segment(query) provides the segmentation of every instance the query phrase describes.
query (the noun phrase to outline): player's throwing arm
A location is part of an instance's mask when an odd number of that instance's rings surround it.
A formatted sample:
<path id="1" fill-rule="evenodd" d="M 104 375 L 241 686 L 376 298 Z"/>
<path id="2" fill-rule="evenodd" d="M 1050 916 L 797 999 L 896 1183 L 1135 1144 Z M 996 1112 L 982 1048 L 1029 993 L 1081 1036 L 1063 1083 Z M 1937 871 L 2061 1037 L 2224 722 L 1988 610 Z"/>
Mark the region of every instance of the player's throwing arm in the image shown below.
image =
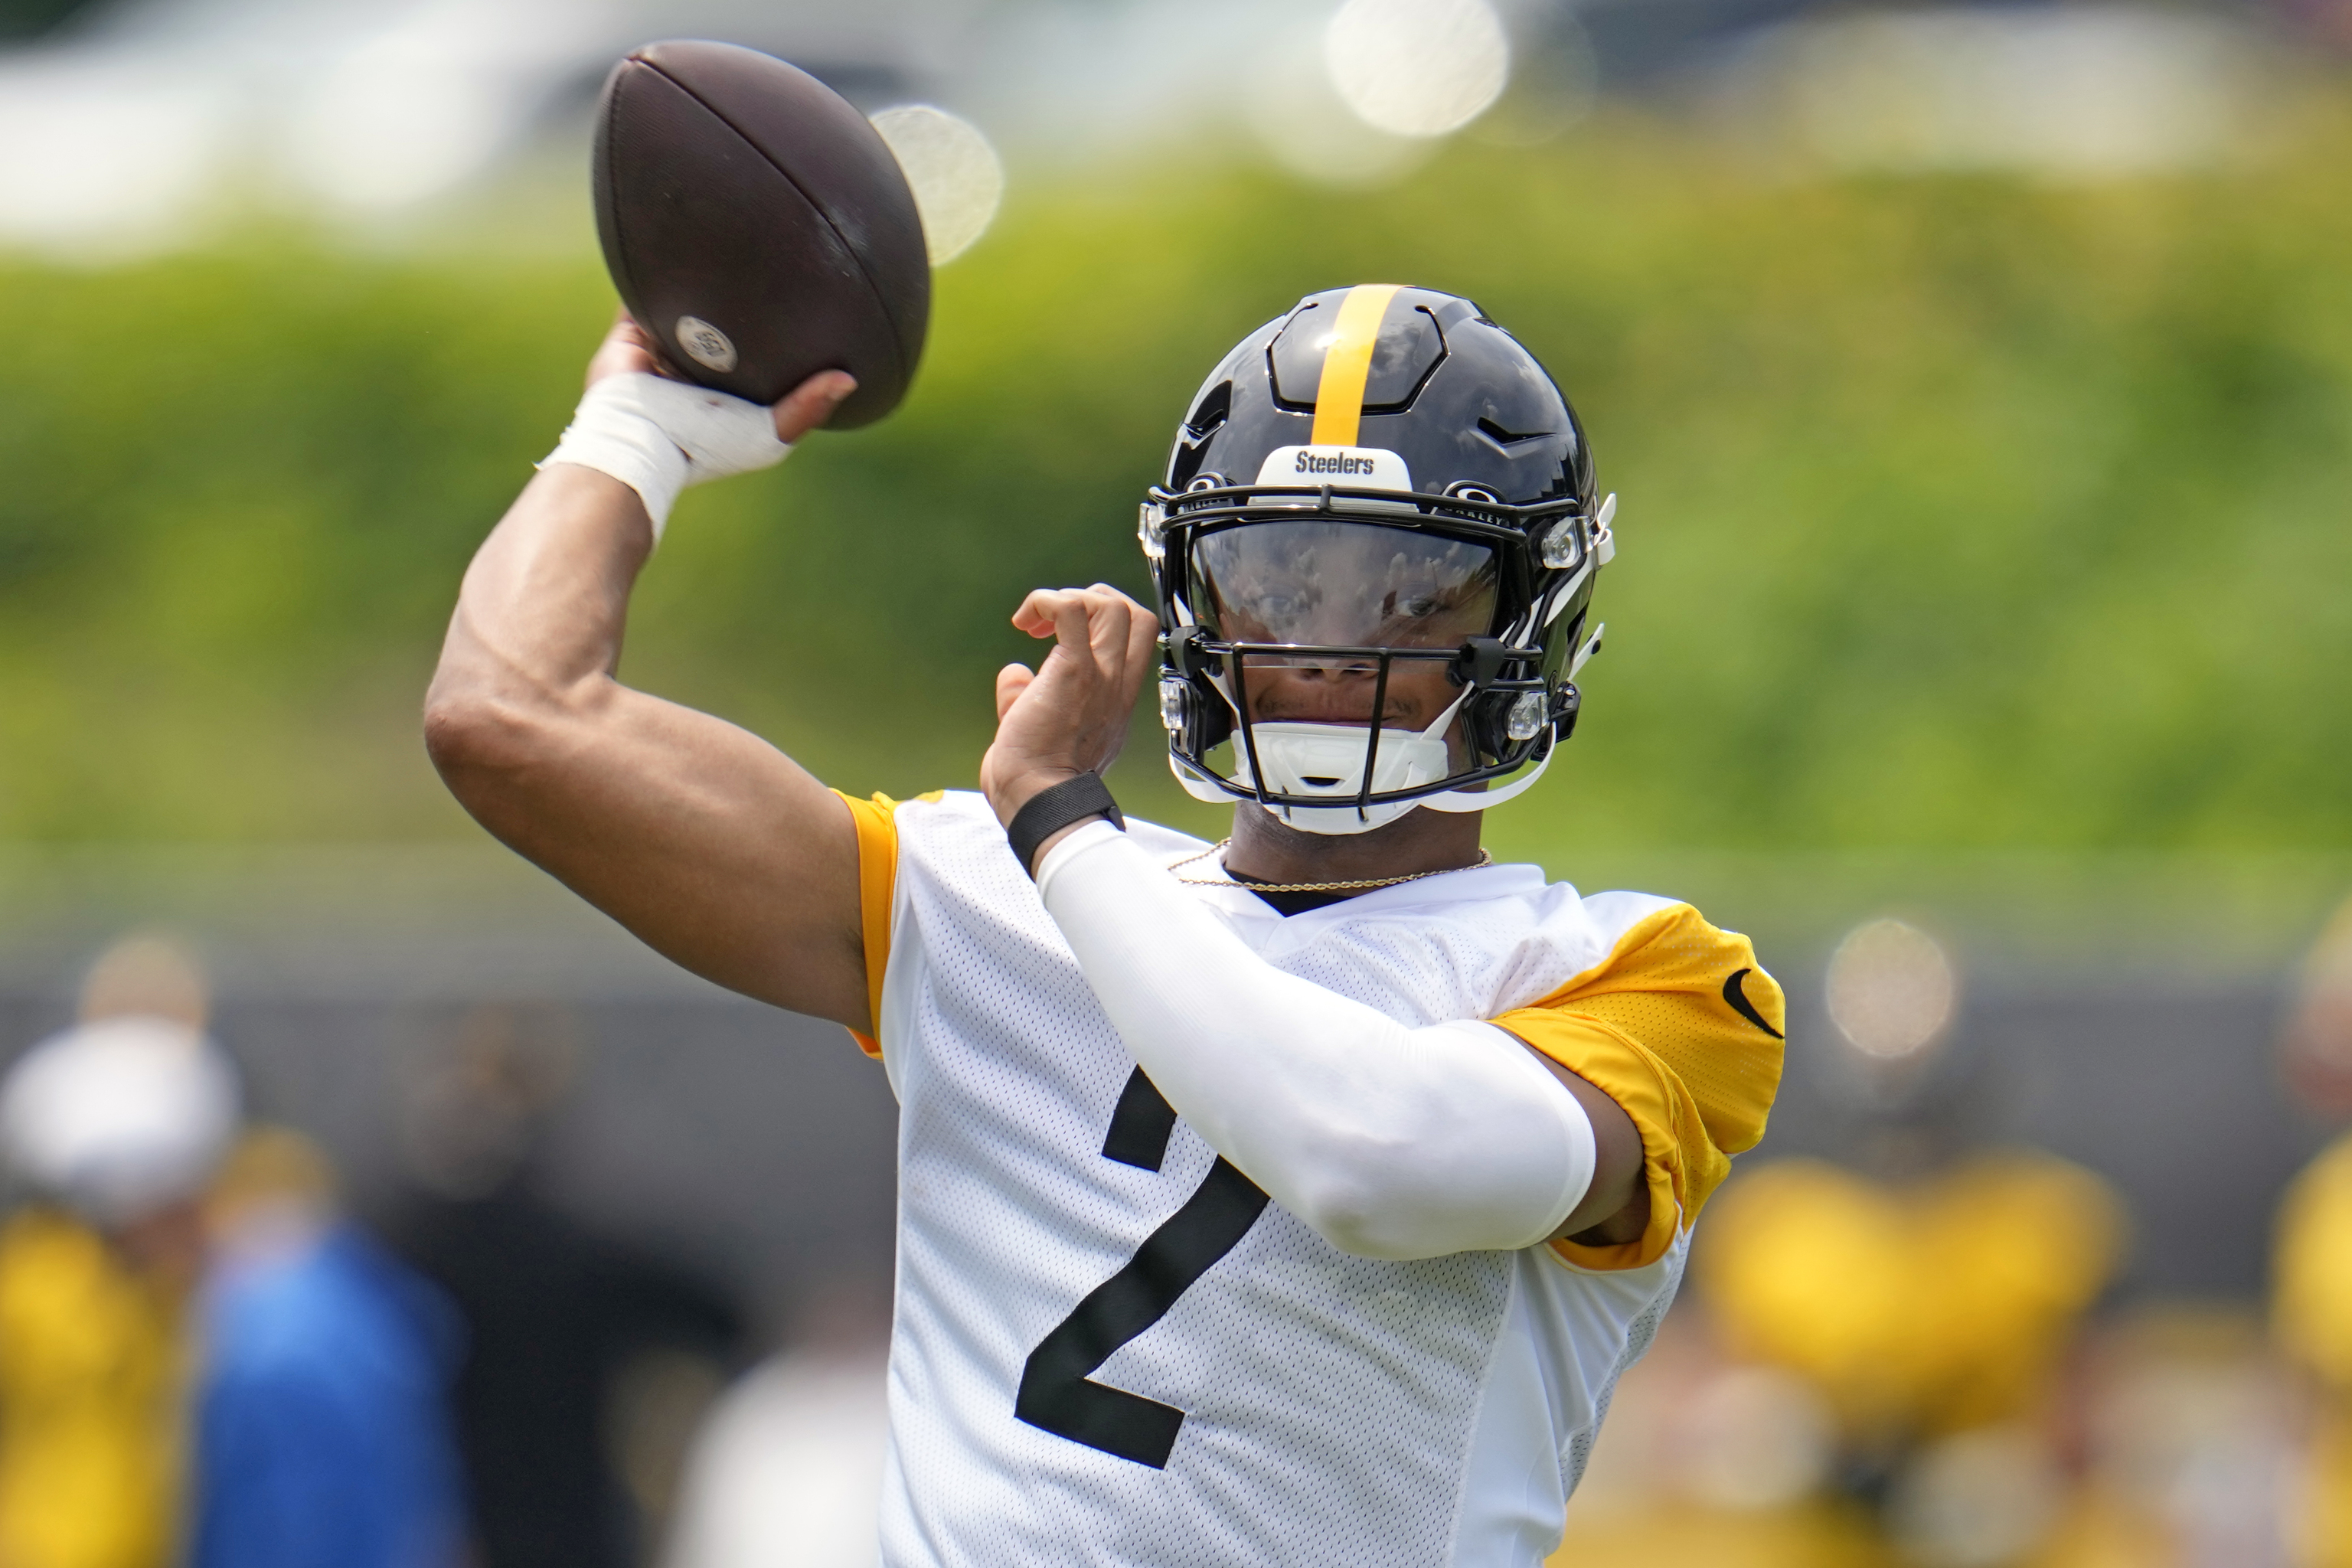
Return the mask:
<path id="1" fill-rule="evenodd" d="M 431 755 L 455 795 L 488 829 L 684 967 L 765 1002 L 868 1028 L 859 922 L 856 839 L 845 804 L 774 747 L 732 724 L 630 689 L 615 679 L 629 595 L 679 485 L 777 461 L 851 389 L 843 373 L 820 373 L 772 410 L 657 377 L 644 334 L 624 317 L 597 353 L 576 425 L 485 542 L 466 575 L 426 705 L 425 731 Z M 687 425 L 710 428 L 700 468 L 679 441 L 704 439 Z"/>
<path id="2" fill-rule="evenodd" d="M 869 1028 L 855 833 L 846 805 L 772 747 L 731 725 L 624 688 L 614 678 L 629 592 L 683 488 L 774 464 L 810 429 L 867 424 L 896 406 L 915 370 L 928 323 L 929 277 L 920 217 L 895 158 L 865 117 L 806 72 L 753 50 L 703 41 L 669 41 L 635 50 L 612 71 L 599 106 L 593 176 L 599 237 L 625 310 L 588 369 L 588 391 L 561 444 L 483 547 L 467 576 L 427 705 L 427 744 L 454 793 L 487 827 L 684 966 L 761 1000 Z"/>

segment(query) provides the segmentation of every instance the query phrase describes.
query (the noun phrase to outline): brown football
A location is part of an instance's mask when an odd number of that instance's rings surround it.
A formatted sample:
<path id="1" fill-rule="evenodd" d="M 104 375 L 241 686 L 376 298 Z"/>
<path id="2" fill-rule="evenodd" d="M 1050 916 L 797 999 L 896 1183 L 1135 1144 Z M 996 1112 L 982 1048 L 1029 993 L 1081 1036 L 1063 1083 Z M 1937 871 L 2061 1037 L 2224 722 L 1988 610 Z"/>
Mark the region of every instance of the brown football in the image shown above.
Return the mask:
<path id="1" fill-rule="evenodd" d="M 911 192 L 894 155 L 864 115 L 812 76 L 777 58 L 737 45 L 667 40 L 634 50 L 609 76 L 598 110 L 592 167 L 596 216 L 606 263 L 625 307 L 683 375 L 741 397 L 772 404 L 817 370 L 844 368 L 859 384 L 828 423 L 835 430 L 870 424 L 890 412 L 904 396 L 923 348 L 931 282 L 923 228 Z"/>

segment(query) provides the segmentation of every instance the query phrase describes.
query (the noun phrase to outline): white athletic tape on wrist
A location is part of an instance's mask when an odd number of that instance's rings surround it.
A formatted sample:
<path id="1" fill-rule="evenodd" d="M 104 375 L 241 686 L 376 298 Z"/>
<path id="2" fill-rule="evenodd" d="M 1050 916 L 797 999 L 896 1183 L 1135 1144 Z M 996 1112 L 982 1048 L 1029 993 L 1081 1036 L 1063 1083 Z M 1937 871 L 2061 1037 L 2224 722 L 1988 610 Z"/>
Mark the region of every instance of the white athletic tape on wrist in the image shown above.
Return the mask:
<path id="1" fill-rule="evenodd" d="M 539 466 L 567 462 L 602 471 L 636 489 L 646 507 L 657 542 L 678 493 L 688 486 L 770 467 L 783 459 L 792 447 L 777 437 L 770 408 L 729 395 L 642 372 L 604 377 L 588 388 L 556 448 Z"/>
<path id="2" fill-rule="evenodd" d="M 1554 1234 L 1590 1188 L 1597 1153 L 1591 1124 L 1573 1095 L 1522 1043 L 1485 1021 L 1462 1020 L 1417 1028 L 1268 964 L 1148 854 L 1105 821 L 1078 826 L 1040 859 L 1038 890 L 1109 1019 L 1151 1081 L 1197 1133 L 1291 1213 L 1344 1251 L 1397 1259 L 1530 1246 Z"/>

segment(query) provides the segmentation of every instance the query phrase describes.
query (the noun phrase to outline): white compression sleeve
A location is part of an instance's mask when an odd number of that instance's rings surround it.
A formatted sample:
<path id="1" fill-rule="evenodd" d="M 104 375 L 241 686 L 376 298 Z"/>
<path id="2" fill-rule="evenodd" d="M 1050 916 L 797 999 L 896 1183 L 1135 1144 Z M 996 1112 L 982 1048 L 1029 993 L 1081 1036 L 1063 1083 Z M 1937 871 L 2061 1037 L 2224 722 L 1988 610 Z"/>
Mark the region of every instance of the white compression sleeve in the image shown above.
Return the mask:
<path id="1" fill-rule="evenodd" d="M 774 465 L 792 449 L 777 437 L 769 408 L 719 392 L 642 372 L 605 376 L 588 387 L 556 449 L 538 466 L 570 463 L 594 468 L 632 486 L 643 500 L 658 542 L 677 496 L 688 486 Z"/>
<path id="2" fill-rule="evenodd" d="M 1041 895 L 1107 1014 L 1156 1088 L 1208 1143 L 1328 1242 L 1352 1254 L 1394 1259 L 1530 1246 L 1552 1235 L 1588 1190 L 1596 1163 L 1592 1128 L 1577 1099 L 1517 1040 L 1488 1024 L 1471 1020 L 1415 1028 L 1266 963 L 1152 859 L 1107 821 L 1081 826 L 1047 853 L 1036 874 Z"/>

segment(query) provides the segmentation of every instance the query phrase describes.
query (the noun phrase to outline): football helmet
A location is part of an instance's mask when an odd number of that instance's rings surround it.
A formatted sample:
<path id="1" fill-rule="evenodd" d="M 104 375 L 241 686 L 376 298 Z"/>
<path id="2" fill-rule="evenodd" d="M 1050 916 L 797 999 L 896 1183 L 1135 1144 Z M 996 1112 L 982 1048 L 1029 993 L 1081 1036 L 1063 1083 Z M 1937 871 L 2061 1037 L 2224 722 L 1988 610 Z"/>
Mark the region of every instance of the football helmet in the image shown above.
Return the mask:
<path id="1" fill-rule="evenodd" d="M 1361 285 L 1311 295 L 1241 342 L 1206 379 L 1177 436 L 1165 474 L 1141 507 L 1139 535 L 1154 575 L 1161 632 L 1160 707 L 1172 771 L 1196 799 L 1255 801 L 1296 828 L 1331 835 L 1369 831 L 1421 806 L 1453 812 L 1482 811 L 1530 787 L 1574 728 L 1580 700 L 1572 679 L 1601 638 L 1586 622 L 1596 574 L 1612 557 L 1614 496 L 1599 502 L 1582 426 L 1549 374 L 1518 342 L 1466 299 L 1412 286 Z M 1442 668 L 1448 699 L 1433 719 L 1405 727 L 1394 696 L 1408 678 L 1423 692 Z M 1321 694 L 1301 718 L 1268 696 L 1303 679 Z"/>

